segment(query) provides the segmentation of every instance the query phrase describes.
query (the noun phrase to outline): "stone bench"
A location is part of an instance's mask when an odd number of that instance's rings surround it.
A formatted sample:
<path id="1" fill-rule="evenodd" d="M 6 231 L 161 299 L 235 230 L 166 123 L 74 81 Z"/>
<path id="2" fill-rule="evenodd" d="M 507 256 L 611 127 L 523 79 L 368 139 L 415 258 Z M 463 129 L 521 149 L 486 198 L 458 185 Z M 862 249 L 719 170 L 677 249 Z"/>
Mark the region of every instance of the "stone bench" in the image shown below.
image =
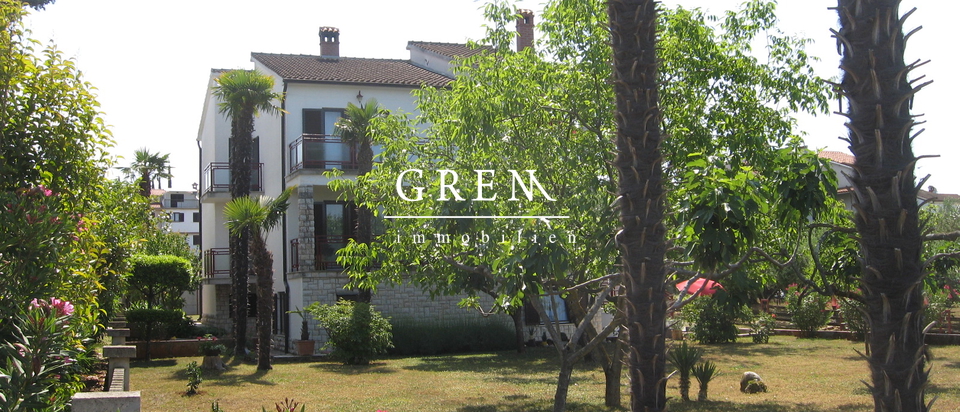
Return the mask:
<path id="1" fill-rule="evenodd" d="M 124 391 L 112 392 L 86 392 L 76 393 L 72 398 L 72 412 L 140 412 L 141 408 L 141 395 L 140 391 Z"/>

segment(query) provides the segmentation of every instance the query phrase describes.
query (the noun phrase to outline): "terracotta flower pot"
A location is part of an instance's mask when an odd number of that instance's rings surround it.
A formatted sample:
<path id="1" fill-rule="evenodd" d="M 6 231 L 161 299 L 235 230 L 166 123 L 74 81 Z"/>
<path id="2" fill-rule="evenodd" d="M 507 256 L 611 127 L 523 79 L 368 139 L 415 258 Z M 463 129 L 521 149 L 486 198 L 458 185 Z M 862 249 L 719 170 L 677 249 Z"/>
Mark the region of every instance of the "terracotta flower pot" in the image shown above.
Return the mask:
<path id="1" fill-rule="evenodd" d="M 315 341 L 309 340 L 297 340 L 295 342 L 297 346 L 297 354 L 300 356 L 312 356 L 314 353 L 315 345 Z"/>

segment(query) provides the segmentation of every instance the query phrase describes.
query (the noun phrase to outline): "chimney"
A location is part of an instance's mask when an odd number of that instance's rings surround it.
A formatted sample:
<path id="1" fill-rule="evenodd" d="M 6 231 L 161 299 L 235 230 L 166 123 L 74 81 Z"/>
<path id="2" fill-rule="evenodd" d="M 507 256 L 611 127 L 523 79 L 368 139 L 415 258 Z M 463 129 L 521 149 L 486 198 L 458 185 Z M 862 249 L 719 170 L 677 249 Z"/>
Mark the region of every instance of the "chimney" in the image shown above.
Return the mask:
<path id="1" fill-rule="evenodd" d="M 517 11 L 520 16 L 517 21 L 516 30 L 518 34 L 517 43 L 517 51 L 520 52 L 527 48 L 532 48 L 534 41 L 534 14 L 532 10 L 526 9 L 521 9 Z"/>
<path id="2" fill-rule="evenodd" d="M 320 27 L 319 31 L 321 51 L 321 57 L 326 57 L 339 58 L 339 29 L 332 27 Z"/>

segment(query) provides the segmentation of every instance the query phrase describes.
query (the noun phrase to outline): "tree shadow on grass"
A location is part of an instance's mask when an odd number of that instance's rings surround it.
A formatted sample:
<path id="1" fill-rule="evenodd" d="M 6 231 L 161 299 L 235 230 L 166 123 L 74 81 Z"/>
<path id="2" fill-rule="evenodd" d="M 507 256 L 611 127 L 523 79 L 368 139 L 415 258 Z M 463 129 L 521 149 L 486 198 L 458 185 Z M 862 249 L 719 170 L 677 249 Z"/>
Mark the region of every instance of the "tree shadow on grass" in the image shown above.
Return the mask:
<path id="1" fill-rule="evenodd" d="M 557 367 L 556 352 L 548 350 L 548 348 L 529 349 L 526 354 L 518 354 L 512 351 L 458 356 L 423 357 L 418 364 L 407 366 L 403 369 L 432 372 L 458 371 L 463 372 L 486 373 L 495 372 L 499 375 L 519 374 L 526 375 L 543 372 L 554 372 Z"/>
<path id="2" fill-rule="evenodd" d="M 270 372 L 269 370 L 257 370 L 252 374 L 248 375 L 237 373 L 236 369 L 228 369 L 224 371 L 213 371 L 205 370 L 203 375 L 204 379 L 204 385 L 217 386 L 239 386 L 243 384 L 248 384 L 272 386 L 277 384 L 262 378 Z"/>
<path id="3" fill-rule="evenodd" d="M 399 371 L 396 368 L 390 367 L 384 362 L 372 362 L 368 365 L 345 365 L 341 363 L 323 361 L 311 364 L 309 367 L 323 372 L 346 375 L 375 374 L 381 374 L 396 373 Z"/>
<path id="4" fill-rule="evenodd" d="M 856 412 L 872 409 L 872 405 L 865 403 L 853 403 L 827 407 L 824 407 L 816 405 L 796 403 L 792 404 L 779 404 L 770 402 L 766 402 L 758 404 L 746 404 L 724 401 L 705 401 L 703 402 L 669 402 L 669 410 L 672 412 L 725 412 L 729 411 L 746 412 L 818 412 L 837 411 Z"/>
<path id="5" fill-rule="evenodd" d="M 552 399 L 533 400 L 521 399 L 514 397 L 505 397 L 503 401 L 497 403 L 480 405 L 473 405 L 461 407 L 455 411 L 459 412 L 548 412 L 553 410 L 553 404 Z M 571 412 L 600 412 L 625 411 L 628 409 L 620 408 L 608 408 L 600 404 L 592 404 L 576 402 L 568 402 L 566 411 Z"/>

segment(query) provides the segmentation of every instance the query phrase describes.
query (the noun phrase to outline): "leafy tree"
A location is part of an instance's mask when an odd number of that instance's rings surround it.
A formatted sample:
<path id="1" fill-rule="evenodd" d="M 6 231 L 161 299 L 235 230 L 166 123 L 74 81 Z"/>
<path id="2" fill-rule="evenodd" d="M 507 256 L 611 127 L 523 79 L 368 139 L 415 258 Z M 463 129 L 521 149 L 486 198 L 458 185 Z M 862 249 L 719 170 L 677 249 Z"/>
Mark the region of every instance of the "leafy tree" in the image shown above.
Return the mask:
<path id="1" fill-rule="evenodd" d="M 161 188 L 160 180 L 164 178 L 171 178 L 172 176 L 169 172 L 169 154 L 161 155 L 158 153 L 152 153 L 146 148 L 141 148 L 136 151 L 134 161 L 127 167 L 120 167 L 121 170 L 128 178 L 135 179 L 140 188 L 140 193 L 142 196 L 149 197 L 151 191 L 154 187 L 154 180 L 157 181 L 156 188 Z"/>
<path id="2" fill-rule="evenodd" d="M 357 177 L 364 176 L 373 170 L 373 143 L 371 123 L 375 118 L 383 116 L 385 113 L 375 99 L 369 99 L 366 104 L 356 105 L 348 103 L 342 118 L 337 122 L 335 131 L 344 141 L 357 147 Z M 369 244 L 373 239 L 373 212 L 360 201 L 357 210 L 357 221 L 356 242 L 362 244 Z M 365 288 L 360 291 L 359 301 L 369 302 L 371 298 L 370 290 Z"/>
<path id="3" fill-rule="evenodd" d="M 459 62 L 458 77 L 447 89 L 425 89 L 418 92 L 418 119 L 393 116 L 375 121 L 375 141 L 384 147 L 379 166 L 357 182 L 341 180 L 333 186 L 394 216 L 569 216 L 562 219 L 387 219 L 387 234 L 371 245 L 352 243 L 339 255 L 358 284 L 373 287 L 382 281 L 418 283 L 435 294 L 494 295 L 496 307 L 509 312 L 526 300 L 547 318 L 540 296 L 566 296 L 567 305 L 576 307 L 583 300 L 601 301 L 618 283 L 614 255 L 627 239 L 608 223 L 617 217 L 610 204 L 623 208 L 630 200 L 610 194 L 617 192 L 616 170 L 606 155 L 615 150 L 614 88 L 610 83 L 608 16 L 605 3 L 556 0 L 544 10 L 542 53 L 507 51 L 512 32 L 506 25 L 517 18 L 512 7 L 499 3 L 486 7 L 493 21 L 485 40 L 496 52 L 482 53 Z M 673 200 L 657 193 L 656 200 L 674 206 L 675 219 L 655 227 L 687 247 L 673 253 L 657 275 L 648 262 L 648 285 L 655 288 L 650 301 L 666 315 L 663 285 L 668 269 L 684 276 L 722 277 L 738 271 L 756 251 L 752 248 L 781 235 L 756 229 L 765 225 L 799 230 L 801 220 L 819 211 L 832 186 L 823 163 L 803 149 L 788 108 L 816 112 L 825 106 L 826 89 L 811 75 L 806 54 L 796 51 L 804 42 L 784 35 L 772 36 L 769 62 L 762 63 L 746 53 L 753 38 L 765 30 L 775 32 L 773 10 L 768 3 L 752 2 L 741 12 L 731 12 L 716 30 L 700 12 L 681 9 L 665 11 L 663 53 L 673 60 L 663 62 L 665 86 L 687 99 L 664 99 L 664 126 L 669 133 L 683 135 L 690 143 L 661 141 L 662 155 L 651 157 L 672 166 L 660 180 L 675 192 Z M 632 394 L 654 405 L 665 400 L 661 385 L 664 350 L 661 320 L 640 333 L 649 338 L 645 379 L 652 379 L 648 392 Z M 565 407 L 567 370 L 586 352 L 561 342 L 557 332 L 558 353 L 562 361 L 554 410 Z M 582 307 L 578 334 L 604 337 L 610 331 L 589 331 L 590 304 Z M 440 183 L 452 184 L 452 173 L 441 176 L 440 169 L 458 171 L 457 197 Z M 531 190 L 530 199 L 523 193 L 508 170 L 514 170 Z M 638 217 L 646 217 L 646 202 L 632 201 Z M 617 160 L 633 178 L 632 161 Z M 650 195 L 653 187 L 642 182 L 635 188 Z M 544 193 L 533 185 L 527 170 L 532 170 Z M 373 272 L 354 270 L 376 264 L 381 268 Z M 639 140 L 633 143 L 638 155 L 644 146 Z M 783 111 L 766 108 L 783 103 Z M 423 131 L 414 125 L 429 124 Z"/>
<path id="4" fill-rule="evenodd" d="M 257 279 L 257 296 L 258 369 L 264 370 L 271 369 L 270 358 L 271 329 L 273 316 L 273 258 L 266 245 L 266 236 L 278 226 L 288 207 L 289 198 L 296 187 L 286 188 L 276 199 L 261 196 L 257 202 L 249 197 L 235 198 L 223 207 L 228 229 L 233 233 L 247 230 L 251 235 L 252 267 Z"/>
<path id="5" fill-rule="evenodd" d="M 229 160 L 231 181 L 231 195 L 234 199 L 249 196 L 251 184 L 252 156 L 252 135 L 254 128 L 254 119 L 261 111 L 270 114 L 279 114 L 283 110 L 274 104 L 274 100 L 282 100 L 283 96 L 273 91 L 274 84 L 273 78 L 257 71 L 236 70 L 222 73 L 213 89 L 213 95 L 220 100 L 219 111 L 231 119 L 231 139 Z M 247 313 L 247 283 L 249 267 L 248 253 L 249 233 L 246 229 L 231 235 L 230 242 L 231 272 L 234 316 L 235 349 L 236 353 L 243 353 L 246 349 L 246 318 L 243 314 Z"/>
<path id="6" fill-rule="evenodd" d="M 316 301 L 303 310 L 312 313 L 328 334 L 328 342 L 326 346 L 333 348 L 333 355 L 349 365 L 367 365 L 372 357 L 378 354 L 385 353 L 387 349 L 392 348 L 392 326 L 387 318 L 383 317 L 373 306 L 365 302 L 355 302 L 342 300 L 332 305 L 321 305 Z"/>
<path id="7" fill-rule="evenodd" d="M 131 273 L 128 279 L 129 287 L 137 292 L 151 309 L 158 303 L 168 309 L 179 309 L 171 302 L 178 302 L 182 307 L 182 302 L 180 296 L 192 286 L 192 266 L 190 261 L 180 257 L 168 255 L 157 256 L 143 255 L 136 255 L 131 258 Z"/>

